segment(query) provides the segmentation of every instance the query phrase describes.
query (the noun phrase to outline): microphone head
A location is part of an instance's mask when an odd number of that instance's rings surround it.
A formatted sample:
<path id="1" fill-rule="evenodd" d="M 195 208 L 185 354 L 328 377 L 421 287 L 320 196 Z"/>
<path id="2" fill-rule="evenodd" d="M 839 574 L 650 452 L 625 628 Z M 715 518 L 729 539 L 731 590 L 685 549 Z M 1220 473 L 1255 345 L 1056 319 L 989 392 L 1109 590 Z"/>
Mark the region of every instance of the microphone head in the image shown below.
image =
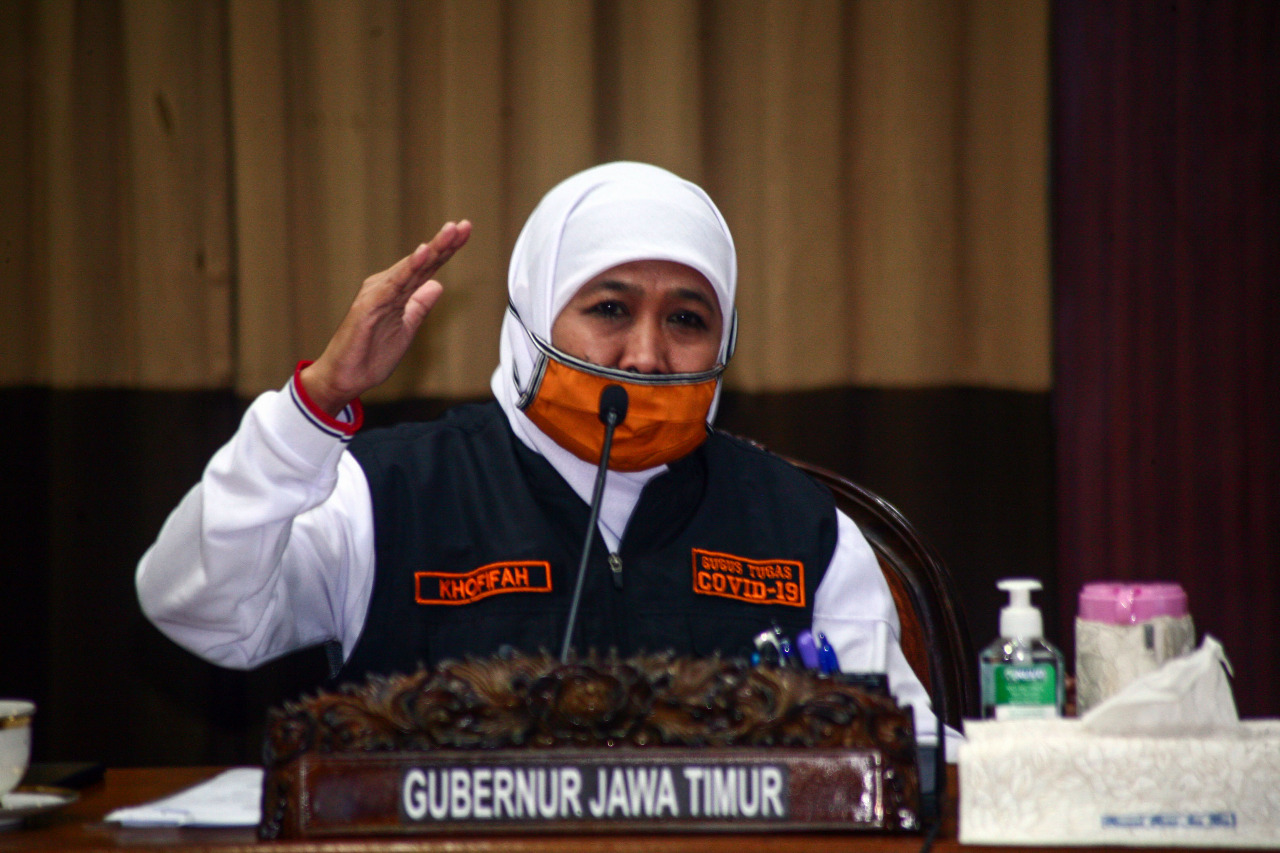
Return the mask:
<path id="1" fill-rule="evenodd" d="M 629 400 L 627 392 L 622 386 L 615 384 L 609 384 L 601 391 L 599 407 L 599 419 L 607 425 L 611 424 L 615 426 L 622 423 L 625 419 L 628 407 Z"/>

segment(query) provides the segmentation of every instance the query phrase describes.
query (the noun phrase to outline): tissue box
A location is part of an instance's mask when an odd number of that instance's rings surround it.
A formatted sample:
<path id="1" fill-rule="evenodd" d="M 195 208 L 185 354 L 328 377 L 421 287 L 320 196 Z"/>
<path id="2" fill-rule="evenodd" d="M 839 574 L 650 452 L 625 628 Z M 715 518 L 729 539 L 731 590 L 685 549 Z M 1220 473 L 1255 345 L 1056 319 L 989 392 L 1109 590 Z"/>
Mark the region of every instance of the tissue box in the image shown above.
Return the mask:
<path id="1" fill-rule="evenodd" d="M 1078 719 L 965 722 L 966 743 L 959 750 L 959 838 L 962 843 L 1001 845 L 1082 845 L 1274 847 L 1280 842 L 1280 720 L 1248 721 L 1201 736 L 1162 736 L 1104 735 L 1083 730 Z"/>

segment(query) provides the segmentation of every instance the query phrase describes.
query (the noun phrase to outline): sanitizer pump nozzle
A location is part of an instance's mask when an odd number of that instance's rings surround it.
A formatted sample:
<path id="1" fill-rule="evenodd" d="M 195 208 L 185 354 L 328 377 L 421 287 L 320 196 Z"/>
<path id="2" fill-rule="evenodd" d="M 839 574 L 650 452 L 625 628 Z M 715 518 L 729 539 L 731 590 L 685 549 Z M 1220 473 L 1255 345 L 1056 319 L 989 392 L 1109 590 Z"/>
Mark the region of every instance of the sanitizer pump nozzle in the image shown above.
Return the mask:
<path id="1" fill-rule="evenodd" d="M 1009 603 L 1000 612 L 1000 634 L 1002 638 L 1010 638 L 1035 639 L 1043 636 L 1043 619 L 1040 610 L 1031 604 L 1031 592 L 1042 589 L 1041 581 L 1034 579 L 1007 579 L 997 582 L 997 588 L 1009 593 Z"/>

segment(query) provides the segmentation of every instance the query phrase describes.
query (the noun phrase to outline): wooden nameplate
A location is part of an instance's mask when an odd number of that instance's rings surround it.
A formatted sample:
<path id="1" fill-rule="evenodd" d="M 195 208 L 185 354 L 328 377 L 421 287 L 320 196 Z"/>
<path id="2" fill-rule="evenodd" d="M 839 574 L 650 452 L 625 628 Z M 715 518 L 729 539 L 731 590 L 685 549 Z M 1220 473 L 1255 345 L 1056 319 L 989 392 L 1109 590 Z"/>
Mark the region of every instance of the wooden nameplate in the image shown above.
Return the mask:
<path id="1" fill-rule="evenodd" d="M 315 697 L 271 712 L 260 837 L 281 838 L 474 832 L 742 832 L 820 830 L 918 831 L 919 785 L 911 711 L 842 677 L 724 660 L 667 656 L 561 663 L 548 656 L 465 661 Z"/>

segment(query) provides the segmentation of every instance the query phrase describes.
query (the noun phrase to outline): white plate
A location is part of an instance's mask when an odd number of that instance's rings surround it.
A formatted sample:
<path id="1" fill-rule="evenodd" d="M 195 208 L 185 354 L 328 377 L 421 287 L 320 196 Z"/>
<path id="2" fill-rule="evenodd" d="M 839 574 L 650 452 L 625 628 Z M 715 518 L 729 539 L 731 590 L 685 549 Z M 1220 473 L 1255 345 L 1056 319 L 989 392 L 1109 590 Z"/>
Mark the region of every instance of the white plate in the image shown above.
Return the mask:
<path id="1" fill-rule="evenodd" d="M 64 807 L 78 798 L 78 793 L 68 789 L 40 786 L 25 786 L 16 789 L 0 798 L 0 830 L 6 830 L 19 825 L 25 818 L 50 812 Z"/>

